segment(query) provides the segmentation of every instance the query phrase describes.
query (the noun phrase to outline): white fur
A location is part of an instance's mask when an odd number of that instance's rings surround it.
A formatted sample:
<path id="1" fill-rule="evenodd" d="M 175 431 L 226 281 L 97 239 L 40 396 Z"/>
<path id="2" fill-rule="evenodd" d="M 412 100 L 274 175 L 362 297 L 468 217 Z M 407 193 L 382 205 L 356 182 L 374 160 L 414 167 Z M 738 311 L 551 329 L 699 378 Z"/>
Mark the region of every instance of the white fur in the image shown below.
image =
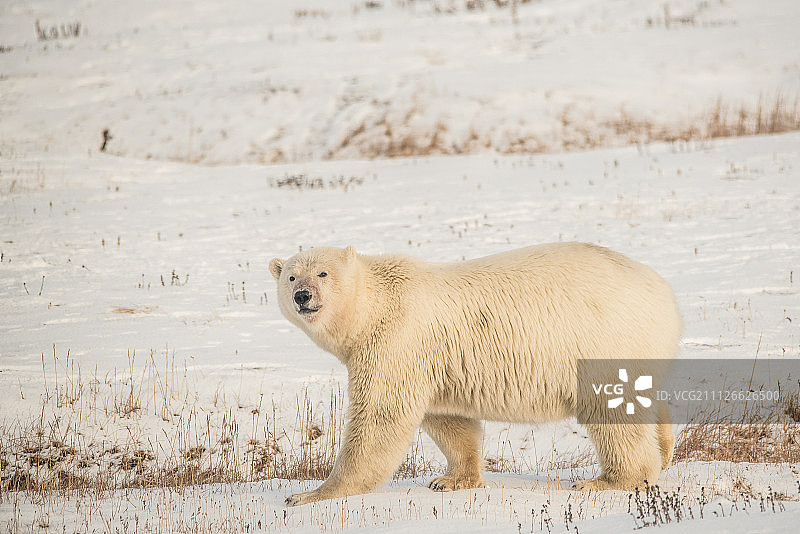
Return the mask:
<path id="1" fill-rule="evenodd" d="M 368 492 L 385 482 L 401 462 L 416 428 L 422 425 L 448 458 L 448 473 L 430 483 L 433 489 L 446 490 L 481 486 L 480 420 L 532 423 L 557 420 L 597 407 L 578 404 L 576 389 L 577 358 L 674 358 L 683 326 L 670 286 L 649 268 L 611 250 L 587 244 L 567 243 L 529 247 L 460 263 L 436 264 L 401 255 L 359 256 L 352 247 L 310 249 L 287 260 L 273 259 L 269 268 L 277 280 L 281 311 L 316 343 L 339 358 L 348 369 L 350 407 L 342 446 L 330 477 L 315 491 L 290 496 L 286 503 L 291 505 Z M 586 425 L 603 470 L 598 478 L 577 483 L 580 489 L 631 488 L 647 479 L 653 483 L 671 458 L 673 442 L 669 417 L 663 405 L 652 420 L 638 419 L 639 424 Z M 300 289 L 311 291 L 314 313 L 300 314 L 292 296 Z"/>

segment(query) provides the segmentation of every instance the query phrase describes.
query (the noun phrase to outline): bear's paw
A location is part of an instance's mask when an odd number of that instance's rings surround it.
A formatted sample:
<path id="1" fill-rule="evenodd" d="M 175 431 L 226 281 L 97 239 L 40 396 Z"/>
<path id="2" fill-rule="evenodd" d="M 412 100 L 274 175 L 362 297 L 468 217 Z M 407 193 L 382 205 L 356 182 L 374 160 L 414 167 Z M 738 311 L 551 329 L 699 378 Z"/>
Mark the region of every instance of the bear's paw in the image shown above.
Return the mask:
<path id="1" fill-rule="evenodd" d="M 324 499 L 325 497 L 319 495 L 319 492 L 315 491 L 311 491 L 309 492 L 299 493 L 291 495 L 285 499 L 285 505 L 288 507 L 298 506 L 304 504 L 318 501 Z"/>
<path id="2" fill-rule="evenodd" d="M 429 483 L 429 487 L 433 490 L 442 492 L 485 487 L 483 481 L 480 477 L 470 477 L 462 476 L 447 475 L 435 478 Z"/>

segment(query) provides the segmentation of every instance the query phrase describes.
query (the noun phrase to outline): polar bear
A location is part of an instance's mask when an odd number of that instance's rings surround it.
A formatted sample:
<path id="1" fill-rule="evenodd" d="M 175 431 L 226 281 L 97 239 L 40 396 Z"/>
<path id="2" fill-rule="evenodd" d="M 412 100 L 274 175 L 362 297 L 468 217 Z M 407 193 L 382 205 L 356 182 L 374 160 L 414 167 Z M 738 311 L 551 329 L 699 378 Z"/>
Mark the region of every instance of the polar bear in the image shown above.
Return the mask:
<path id="1" fill-rule="evenodd" d="M 329 478 L 314 491 L 292 495 L 286 501 L 288 506 L 370 492 L 386 481 L 401 463 L 416 429 L 421 425 L 447 457 L 447 473 L 429 482 L 432 489 L 440 491 L 482 487 L 481 420 L 537 423 L 595 412 L 605 401 L 599 396 L 578 396 L 576 373 L 578 360 L 675 358 L 683 325 L 671 287 L 651 269 L 607 248 L 581 243 L 556 243 L 529 247 L 458 263 L 431 263 L 404 255 L 369 256 L 357 253 L 354 248 L 313 248 L 285 260 L 274 258 L 268 268 L 277 281 L 279 306 L 283 314 L 323 349 L 335 355 L 347 367 L 349 404 L 342 444 Z M 668 412 L 663 404 L 633 419 L 584 425 L 597 451 L 601 472 L 597 478 L 576 482 L 576 489 L 630 489 L 646 480 L 654 482 L 671 460 L 674 441 Z"/>

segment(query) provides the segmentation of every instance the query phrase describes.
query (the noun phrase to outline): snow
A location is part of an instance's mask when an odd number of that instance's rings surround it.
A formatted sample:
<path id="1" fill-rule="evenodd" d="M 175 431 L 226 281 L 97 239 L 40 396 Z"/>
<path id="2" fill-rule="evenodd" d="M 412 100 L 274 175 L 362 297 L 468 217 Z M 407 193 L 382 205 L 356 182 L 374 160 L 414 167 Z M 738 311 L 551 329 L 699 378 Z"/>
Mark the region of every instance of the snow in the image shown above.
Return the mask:
<path id="1" fill-rule="evenodd" d="M 700 128 L 719 100 L 730 121 L 737 123 L 739 111 L 769 110 L 779 94 L 790 108 L 800 95 L 799 13 L 794 0 L 767 1 L 625 0 L 597 3 L 584 0 L 530 2 L 520 6 L 516 25 L 510 12 L 487 0 L 483 9 L 468 10 L 462 1 L 380 1 L 380 8 L 367 9 L 366 2 L 307 0 L 289 5 L 276 0 L 215 3 L 141 1 L 137 2 L 67 3 L 54 0 L 36 0 L 3 5 L 0 44 L 12 50 L 0 55 L 4 76 L 0 139 L 14 147 L 97 150 L 103 129 L 111 129 L 109 151 L 120 156 L 212 164 L 285 162 L 401 155 L 479 153 L 523 153 L 626 144 L 631 140 L 677 137 L 690 128 Z M 38 18 L 44 28 L 80 21 L 84 36 L 36 43 L 33 24 Z"/>
<path id="2" fill-rule="evenodd" d="M 636 507 L 630 513 L 627 493 L 601 497 L 554 489 L 550 491 L 524 480 L 489 476 L 493 488 L 447 494 L 427 492 L 415 483 L 384 489 L 379 493 L 283 510 L 281 494 L 304 489 L 306 485 L 259 482 L 242 485 L 220 484 L 187 488 L 182 491 L 128 490 L 122 499 L 103 499 L 97 506 L 102 523 L 87 516 L 72 504 L 51 506 L 42 512 L 26 502 L 15 507 L 4 505 L 10 527 L 28 528 L 30 524 L 46 524 L 55 531 L 61 531 L 65 525 L 77 532 L 91 531 L 92 526 L 101 525 L 124 532 L 143 530 L 149 532 L 195 531 L 317 532 L 324 531 L 407 533 L 419 532 L 468 533 L 503 532 L 581 532 L 586 533 L 629 532 L 642 527 L 644 521 L 636 517 Z M 685 532 L 690 529 L 702 528 L 710 532 L 792 532 L 800 514 L 797 502 L 748 502 L 740 498 L 733 500 L 718 497 L 703 506 L 691 499 L 683 504 L 684 517 L 678 522 L 675 517 L 657 527 L 659 532 Z M 19 520 L 27 514 L 33 521 Z"/>
<path id="3" fill-rule="evenodd" d="M 782 93 L 790 103 L 800 92 L 800 10 L 795 2 L 533 2 L 521 4 L 516 25 L 508 8 L 467 9 L 462 2 L 382 2 L 378 9 L 361 2 L 70 2 L 35 1 L 0 6 L 0 303 L 0 434 L 4 438 L 35 426 L 40 417 L 92 462 L 82 475 L 117 467 L 124 452 L 105 454 L 111 444 L 134 450 L 151 443 L 157 462 L 170 462 L 180 450 L 207 443 L 218 459 L 225 449 L 215 441 L 235 427 L 234 460 L 245 466 L 250 438 L 263 444 L 275 425 L 280 447 L 295 450 L 303 439 L 302 412 L 309 405 L 328 440 L 331 402 L 344 403 L 345 369 L 281 317 L 267 262 L 312 246 L 353 244 L 363 253 L 405 252 L 433 261 L 458 261 L 535 243 L 576 240 L 605 244 L 651 266 L 674 286 L 686 325 L 682 357 L 800 359 L 800 134 L 634 144 L 610 125 L 623 115 L 675 132 L 711 111 L 719 97 L 734 110 Z M 541 510 L 546 503 L 553 532 L 628 532 L 636 527 L 625 493 L 579 494 L 568 489 L 572 480 L 593 474 L 597 465 L 570 462 L 590 450 L 585 431 L 573 421 L 534 427 L 486 423 L 484 456 L 513 472 L 487 474 L 487 489 L 437 495 L 426 488 L 427 476 L 401 477 L 369 495 L 284 510 L 283 497 L 319 483 L 281 480 L 196 486 L 179 490 L 129 489 L 98 497 L 67 497 L 42 503 L 24 493 L 0 503 L 0 528 L 7 530 L 183 530 L 457 532 L 549 532 Z M 707 517 L 659 527 L 668 533 L 701 527 L 711 532 L 791 532 L 800 516 L 797 465 L 680 461 L 663 473 L 660 487 L 696 499 L 702 486 L 712 495 Z M 85 31 L 79 37 L 36 42 L 34 21 L 49 26 L 79 21 Z M 756 496 L 780 493 L 778 510 L 744 505 L 742 483 Z M 424 460 L 440 471 L 445 459 L 424 434 L 415 442 Z M 3 473 L 16 466 L 19 442 L 2 442 Z M 105 127 L 113 135 L 106 153 L 97 150 Z M 575 512 L 574 524 L 564 525 L 570 505 Z M 126 415 L 131 398 L 139 407 Z"/>

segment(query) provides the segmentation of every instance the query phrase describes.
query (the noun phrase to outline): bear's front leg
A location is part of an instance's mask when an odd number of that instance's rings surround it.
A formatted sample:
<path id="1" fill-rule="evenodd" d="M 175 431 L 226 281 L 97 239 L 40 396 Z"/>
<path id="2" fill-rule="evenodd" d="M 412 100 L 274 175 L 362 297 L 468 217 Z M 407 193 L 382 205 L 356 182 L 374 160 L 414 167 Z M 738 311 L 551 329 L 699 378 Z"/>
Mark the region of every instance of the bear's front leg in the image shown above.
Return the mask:
<path id="1" fill-rule="evenodd" d="M 417 417 L 411 408 L 397 410 L 401 406 L 389 404 L 387 408 L 366 406 L 362 403 L 355 404 L 351 403 L 342 445 L 328 479 L 319 487 L 313 491 L 291 495 L 286 500 L 286 506 L 294 506 L 327 499 L 338 498 L 370 492 L 378 487 L 387 480 L 400 464 L 409 447 L 414 431 L 422 421 L 422 416 Z"/>

